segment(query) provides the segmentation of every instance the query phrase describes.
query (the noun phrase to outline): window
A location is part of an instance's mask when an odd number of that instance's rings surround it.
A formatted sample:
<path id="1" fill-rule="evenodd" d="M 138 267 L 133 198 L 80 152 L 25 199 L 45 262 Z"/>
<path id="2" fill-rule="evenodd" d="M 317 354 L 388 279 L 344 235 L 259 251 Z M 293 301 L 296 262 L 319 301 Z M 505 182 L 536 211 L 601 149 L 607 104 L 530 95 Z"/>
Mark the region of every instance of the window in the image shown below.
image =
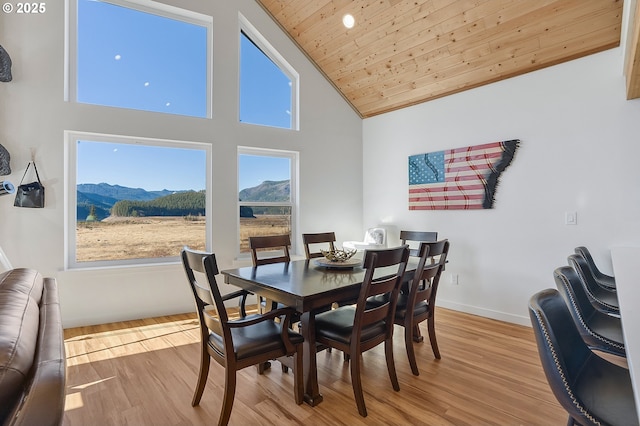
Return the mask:
<path id="1" fill-rule="evenodd" d="M 297 153 L 293 152 L 239 147 L 238 152 L 239 215 L 240 245 L 240 253 L 249 253 L 248 237 L 252 236 L 290 234 L 292 242 L 295 245 L 296 201 L 296 178 L 298 159 Z"/>
<path id="2" fill-rule="evenodd" d="M 75 34 L 75 43 L 67 43 L 67 54 L 71 62 L 67 97 L 82 103 L 198 117 L 211 117 L 211 84 L 212 18 L 159 3 L 130 0 L 74 0 L 77 18 L 68 20 L 77 26 L 74 31 L 70 29 L 69 34 Z"/>
<path id="3" fill-rule="evenodd" d="M 204 250 L 210 245 L 208 240 L 210 225 L 209 200 L 211 176 L 211 146 L 207 144 L 74 132 L 65 132 L 68 153 L 67 176 L 68 197 L 67 212 L 67 268 L 178 261 L 181 249 L 185 244 L 195 249 Z"/>
<path id="4" fill-rule="evenodd" d="M 244 123 L 298 130 L 298 74 L 270 44 L 257 31 L 244 17 L 240 16 L 240 103 L 239 120 Z"/>

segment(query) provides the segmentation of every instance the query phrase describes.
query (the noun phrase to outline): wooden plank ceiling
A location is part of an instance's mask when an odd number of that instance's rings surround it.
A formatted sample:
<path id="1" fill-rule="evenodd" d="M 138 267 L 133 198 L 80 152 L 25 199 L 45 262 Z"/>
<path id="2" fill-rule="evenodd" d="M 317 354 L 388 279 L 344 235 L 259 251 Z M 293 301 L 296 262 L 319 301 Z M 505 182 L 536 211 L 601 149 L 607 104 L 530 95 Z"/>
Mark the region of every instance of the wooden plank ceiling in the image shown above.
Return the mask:
<path id="1" fill-rule="evenodd" d="M 363 118 L 372 116 L 438 98 L 615 47 L 621 42 L 622 0 L 257 0 L 262 6 L 299 46 Z M 351 30 L 343 27 L 342 18 L 346 13 L 355 16 L 355 25 Z"/>

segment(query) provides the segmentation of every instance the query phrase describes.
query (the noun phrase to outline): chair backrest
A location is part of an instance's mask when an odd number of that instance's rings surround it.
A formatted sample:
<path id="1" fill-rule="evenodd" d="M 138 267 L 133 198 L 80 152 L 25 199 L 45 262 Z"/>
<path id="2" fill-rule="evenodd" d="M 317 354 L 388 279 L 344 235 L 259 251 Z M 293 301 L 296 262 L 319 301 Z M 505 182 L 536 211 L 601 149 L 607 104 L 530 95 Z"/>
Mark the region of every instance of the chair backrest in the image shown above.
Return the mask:
<path id="1" fill-rule="evenodd" d="M 366 250 L 364 257 L 363 266 L 366 271 L 357 302 L 353 329 L 352 344 L 362 344 L 361 351 L 366 350 L 378 344 L 391 336 L 393 331 L 395 308 L 399 290 L 404 274 L 409 256 L 409 250 L 407 245 L 390 249 Z M 385 320 L 385 332 L 361 343 L 361 331 L 368 326 Z M 383 296 L 385 303 L 367 306 L 367 299 L 375 296 Z M 390 268 L 385 272 L 380 272 L 380 268 Z"/>
<path id="2" fill-rule="evenodd" d="M 442 271 L 444 268 L 449 249 L 449 243 L 447 239 L 434 242 L 422 242 L 418 251 L 420 258 L 411 286 L 407 306 L 414 306 L 422 301 L 426 301 L 430 309 L 434 309 L 437 291 Z M 437 256 L 438 258 L 437 262 L 433 263 L 428 263 Z"/>
<path id="3" fill-rule="evenodd" d="M 553 275 L 560 294 L 561 294 L 570 309 L 571 314 L 579 324 L 583 324 L 586 328 L 586 319 L 592 316 L 596 310 L 587 296 L 580 278 L 573 267 L 568 266 L 564 266 L 555 269 Z"/>
<path id="4" fill-rule="evenodd" d="M 386 247 L 387 241 L 386 229 L 378 227 L 374 228 L 369 228 L 365 233 L 364 239 L 364 243 L 369 244 L 381 245 Z"/>
<path id="5" fill-rule="evenodd" d="M 608 287 L 610 287 L 614 284 L 615 280 L 613 277 L 603 273 L 597 266 L 590 252 L 587 248 L 583 246 L 579 246 L 574 249 L 576 254 L 582 256 L 595 280 Z"/>
<path id="6" fill-rule="evenodd" d="M 574 252 L 584 258 L 593 274 L 594 275 L 596 275 L 596 270 L 599 270 L 598 269 L 595 265 L 595 263 L 592 256 L 587 248 L 583 246 L 579 246 L 574 249 Z"/>
<path id="7" fill-rule="evenodd" d="M 576 254 L 568 255 L 568 262 L 575 270 L 591 303 L 602 308 L 602 310 L 614 313 L 619 313 L 619 306 L 615 306 L 604 300 L 598 295 L 611 290 L 607 290 L 601 287 L 595 279 L 590 270 L 585 259 L 580 255 Z"/>
<path id="8" fill-rule="evenodd" d="M 411 231 L 401 230 L 400 235 L 401 245 L 409 244 L 410 248 L 410 256 L 419 256 L 419 245 L 414 247 L 413 243 L 430 242 L 437 241 L 438 233 L 433 231 Z"/>
<path id="9" fill-rule="evenodd" d="M 529 312 L 541 362 L 548 382 L 557 400 L 573 419 L 585 419 L 589 417 L 589 421 L 583 424 L 598 424 L 589 413 L 589 409 L 583 403 L 575 393 L 572 387 L 586 362 L 590 356 L 594 356 L 583 340 L 575 325 L 565 302 L 556 289 L 547 289 L 533 295 L 529 303 Z"/>
<path id="10" fill-rule="evenodd" d="M 249 237 L 249 244 L 253 262 L 253 266 L 275 263 L 290 262 L 290 257 L 289 248 L 291 244 L 290 237 L 287 233 L 286 235 L 260 236 Z M 265 257 L 258 254 L 260 252 L 266 250 L 279 252 L 274 256 Z"/>
<path id="11" fill-rule="evenodd" d="M 596 319 L 598 315 L 607 316 L 608 314 L 598 311 L 590 301 L 586 294 L 580 278 L 574 268 L 568 266 L 565 266 L 554 269 L 554 278 L 556 285 L 568 308 L 574 322 L 583 339 L 590 346 L 611 353 L 625 357 L 625 347 L 623 342 L 618 342 L 600 334 L 596 330 L 592 330 L 590 326 L 590 321 Z M 613 324 L 620 319 L 608 318 L 609 327 L 613 328 Z M 600 320 L 600 325 L 605 327 L 607 323 Z M 621 330 L 621 324 L 619 323 L 617 328 Z"/>
<path id="12" fill-rule="evenodd" d="M 319 250 L 316 244 L 323 244 L 324 249 L 333 250 L 335 249 L 335 244 L 334 244 L 336 240 L 334 232 L 326 232 L 324 233 L 306 233 L 302 234 L 306 258 L 309 259 L 322 257 L 324 255 L 319 251 L 311 251 L 310 245 L 314 245 L 315 248 Z"/>
<path id="13" fill-rule="evenodd" d="M 231 336 L 230 331 L 226 324 L 228 323 L 228 317 L 220 291 L 217 284 L 215 276 L 219 273 L 216 261 L 215 254 L 192 250 L 185 246 L 182 251 L 182 260 L 189 284 L 193 294 L 199 321 L 202 341 L 204 342 L 208 341 L 210 332 L 220 336 L 225 348 L 231 341 Z M 206 286 L 198 282 L 198 277 L 202 277 L 202 279 L 208 281 Z M 225 354 L 220 354 L 222 358 Z"/>

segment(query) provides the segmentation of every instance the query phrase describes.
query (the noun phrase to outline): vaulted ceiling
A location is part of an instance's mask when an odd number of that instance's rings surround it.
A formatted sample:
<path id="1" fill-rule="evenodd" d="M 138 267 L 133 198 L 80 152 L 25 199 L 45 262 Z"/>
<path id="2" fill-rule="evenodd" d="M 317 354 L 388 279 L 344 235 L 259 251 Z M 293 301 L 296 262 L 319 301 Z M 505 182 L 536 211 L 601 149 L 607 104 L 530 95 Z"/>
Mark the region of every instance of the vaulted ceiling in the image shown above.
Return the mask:
<path id="1" fill-rule="evenodd" d="M 257 0 L 281 27 L 298 45 L 362 117 L 368 117 L 438 98 L 612 48 L 620 45 L 623 0 Z M 350 30 L 343 26 L 342 17 L 350 13 L 355 19 L 355 26 Z"/>

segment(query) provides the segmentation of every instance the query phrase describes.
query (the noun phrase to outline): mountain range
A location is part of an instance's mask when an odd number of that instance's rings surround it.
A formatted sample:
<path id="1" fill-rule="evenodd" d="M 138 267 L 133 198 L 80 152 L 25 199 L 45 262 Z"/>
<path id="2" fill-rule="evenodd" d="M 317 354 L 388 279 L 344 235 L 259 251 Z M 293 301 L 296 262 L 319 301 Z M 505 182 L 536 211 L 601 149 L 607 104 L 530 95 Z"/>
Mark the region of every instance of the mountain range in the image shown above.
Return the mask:
<path id="1" fill-rule="evenodd" d="M 282 181 L 265 181 L 259 185 L 254 187 L 244 189 L 239 192 L 239 199 L 242 201 L 262 202 L 263 201 L 271 202 L 290 201 L 290 180 L 284 180 Z"/>
<path id="2" fill-rule="evenodd" d="M 204 191 L 197 192 L 186 190 L 174 190 L 148 191 L 141 188 L 133 188 L 103 183 L 97 184 L 77 184 L 77 220 L 81 221 L 88 217 L 93 206 L 95 220 L 101 220 L 111 215 L 111 209 L 117 202 L 133 202 L 128 204 L 136 205 L 138 209 L 142 209 L 141 205 L 148 205 L 153 204 L 153 211 L 156 212 L 164 206 L 163 200 L 167 198 L 188 201 L 189 205 L 184 206 L 185 211 L 192 211 L 194 197 L 200 197 L 204 206 Z M 289 201 L 290 185 L 289 179 L 284 181 L 266 181 L 255 187 L 243 189 L 239 194 L 240 201 Z M 194 192 L 192 196 L 185 198 L 176 198 L 175 194 L 185 193 Z M 175 215 L 175 209 L 167 210 L 166 215 Z M 176 202 L 171 200 L 174 207 Z"/>

